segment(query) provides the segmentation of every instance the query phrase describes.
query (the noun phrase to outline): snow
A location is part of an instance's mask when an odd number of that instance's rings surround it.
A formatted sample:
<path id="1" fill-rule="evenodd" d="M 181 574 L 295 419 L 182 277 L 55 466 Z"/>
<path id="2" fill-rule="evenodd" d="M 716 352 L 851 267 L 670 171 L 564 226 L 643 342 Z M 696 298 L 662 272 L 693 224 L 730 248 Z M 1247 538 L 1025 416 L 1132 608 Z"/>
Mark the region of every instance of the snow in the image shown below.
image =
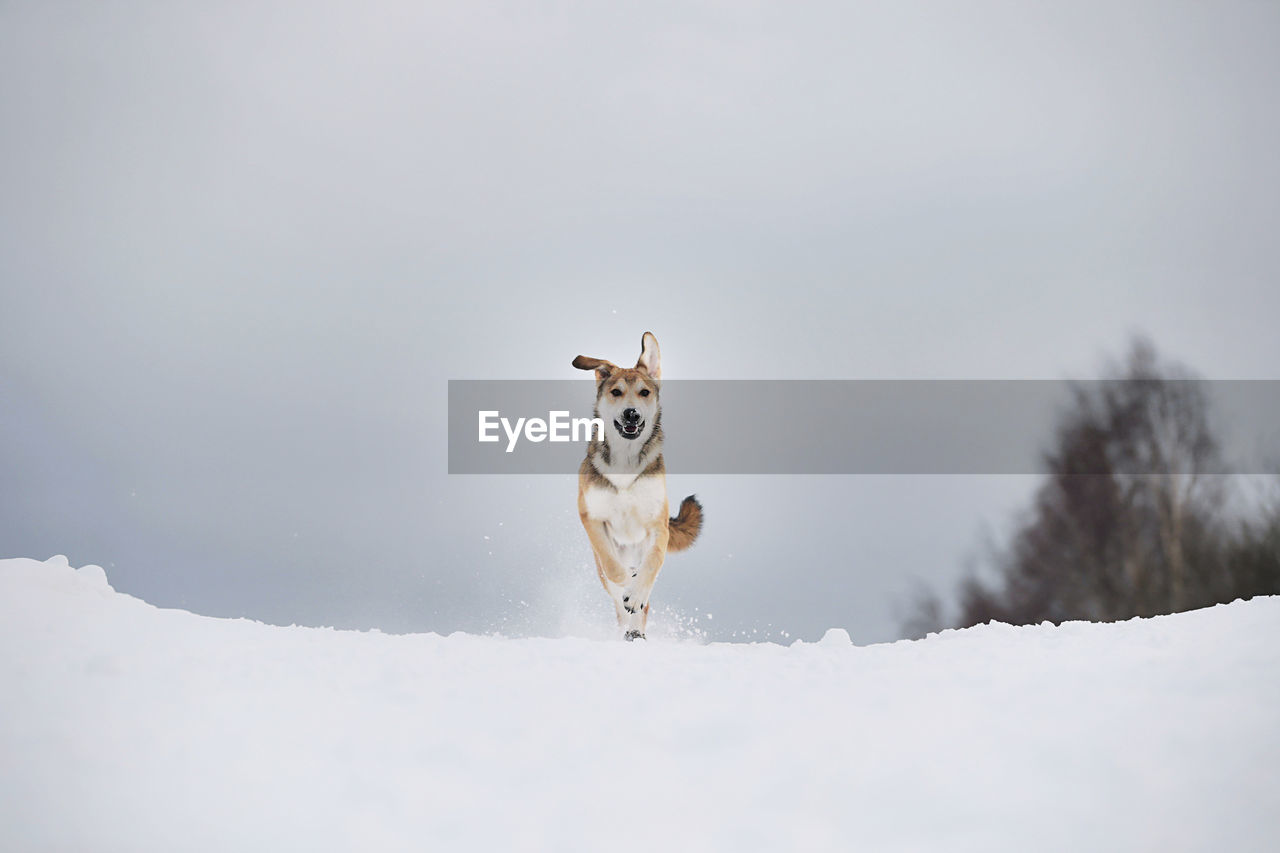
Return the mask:
<path id="1" fill-rule="evenodd" d="M 102 569 L 54 560 L 0 560 L 0 850 L 735 850 L 1274 850 L 1280 820 L 1280 598 L 1257 599 L 1180 615 L 1105 625 L 984 626 L 907 642 L 857 648 L 841 628 L 814 644 L 715 644 L 388 634 L 274 626 L 160 609 L 112 590 Z"/>

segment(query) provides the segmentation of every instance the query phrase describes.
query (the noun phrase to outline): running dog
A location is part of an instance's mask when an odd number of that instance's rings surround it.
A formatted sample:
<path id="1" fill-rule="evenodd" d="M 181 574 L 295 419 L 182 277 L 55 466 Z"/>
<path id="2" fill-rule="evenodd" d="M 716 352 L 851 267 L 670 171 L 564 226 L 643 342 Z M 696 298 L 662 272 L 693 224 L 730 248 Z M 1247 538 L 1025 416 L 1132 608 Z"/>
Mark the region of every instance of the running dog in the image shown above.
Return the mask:
<path id="1" fill-rule="evenodd" d="M 613 600 L 619 625 L 627 640 L 644 639 L 651 591 L 668 552 L 683 551 L 692 545 L 702 527 L 702 508 L 695 496 L 685 497 L 676 516 L 669 518 L 659 401 L 661 368 L 658 341 L 649 331 L 642 337 L 640 356 L 634 368 L 621 368 L 606 360 L 579 355 L 571 363 L 578 369 L 594 371 L 597 384 L 594 416 L 606 423 L 604 438 L 593 435 L 579 473 L 578 510 L 592 547 L 599 578 Z"/>

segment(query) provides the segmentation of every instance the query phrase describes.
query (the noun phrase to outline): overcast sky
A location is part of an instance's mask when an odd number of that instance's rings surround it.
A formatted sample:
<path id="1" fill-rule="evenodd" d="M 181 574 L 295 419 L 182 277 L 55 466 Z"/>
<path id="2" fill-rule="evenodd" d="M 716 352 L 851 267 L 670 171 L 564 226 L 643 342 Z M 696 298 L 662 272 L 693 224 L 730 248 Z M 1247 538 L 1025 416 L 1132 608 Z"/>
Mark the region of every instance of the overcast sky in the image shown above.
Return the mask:
<path id="1" fill-rule="evenodd" d="M 1209 378 L 1280 378 L 1280 157 L 1280 7 L 1269 3 L 418 3 L 2 4 L 0 19 L 0 556 L 68 555 L 74 564 L 101 563 L 115 587 L 158 604 L 277 622 L 414 630 L 592 634 L 613 620 L 576 515 L 574 477 L 447 476 L 445 405 L 448 378 L 572 378 L 578 352 L 631 363 L 642 330 L 658 334 L 668 378 L 1053 378 L 1093 376 L 1134 330 Z M 915 578 L 949 589 L 988 531 L 999 537 L 1035 482 L 1029 477 L 671 477 L 673 497 L 697 491 L 708 510 L 704 540 L 669 561 L 655 592 L 655 621 L 696 623 L 718 639 L 753 631 L 813 638 L 839 624 L 860 641 L 891 639 Z"/>

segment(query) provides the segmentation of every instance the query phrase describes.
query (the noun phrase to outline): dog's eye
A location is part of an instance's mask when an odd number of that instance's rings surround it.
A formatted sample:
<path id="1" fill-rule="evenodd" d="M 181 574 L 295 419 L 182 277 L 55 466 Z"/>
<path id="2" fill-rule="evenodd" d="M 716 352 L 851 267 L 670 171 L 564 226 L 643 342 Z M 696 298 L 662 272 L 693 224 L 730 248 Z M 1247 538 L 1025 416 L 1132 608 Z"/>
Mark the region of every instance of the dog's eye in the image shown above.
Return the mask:
<path id="1" fill-rule="evenodd" d="M 623 392 L 619 389 L 616 388 L 611 391 L 612 396 L 617 397 L 622 396 Z"/>
<path id="2" fill-rule="evenodd" d="M 640 397 L 645 397 L 649 396 L 650 392 L 648 389 L 642 389 L 639 393 Z"/>

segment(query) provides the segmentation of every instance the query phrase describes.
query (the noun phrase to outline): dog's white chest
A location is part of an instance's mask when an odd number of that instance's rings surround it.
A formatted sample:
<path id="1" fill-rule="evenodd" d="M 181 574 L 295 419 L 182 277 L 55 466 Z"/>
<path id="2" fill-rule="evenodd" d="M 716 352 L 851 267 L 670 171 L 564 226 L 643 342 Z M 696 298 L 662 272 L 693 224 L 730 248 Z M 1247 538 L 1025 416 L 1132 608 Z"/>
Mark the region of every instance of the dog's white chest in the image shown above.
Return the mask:
<path id="1" fill-rule="evenodd" d="M 642 541 L 647 534 L 646 527 L 662 516 L 665 499 L 665 485 L 662 478 L 650 476 L 636 479 L 628 487 L 615 490 L 601 487 L 592 487 L 587 490 L 584 497 L 588 516 L 607 523 L 611 537 L 619 544 L 627 544 Z"/>

